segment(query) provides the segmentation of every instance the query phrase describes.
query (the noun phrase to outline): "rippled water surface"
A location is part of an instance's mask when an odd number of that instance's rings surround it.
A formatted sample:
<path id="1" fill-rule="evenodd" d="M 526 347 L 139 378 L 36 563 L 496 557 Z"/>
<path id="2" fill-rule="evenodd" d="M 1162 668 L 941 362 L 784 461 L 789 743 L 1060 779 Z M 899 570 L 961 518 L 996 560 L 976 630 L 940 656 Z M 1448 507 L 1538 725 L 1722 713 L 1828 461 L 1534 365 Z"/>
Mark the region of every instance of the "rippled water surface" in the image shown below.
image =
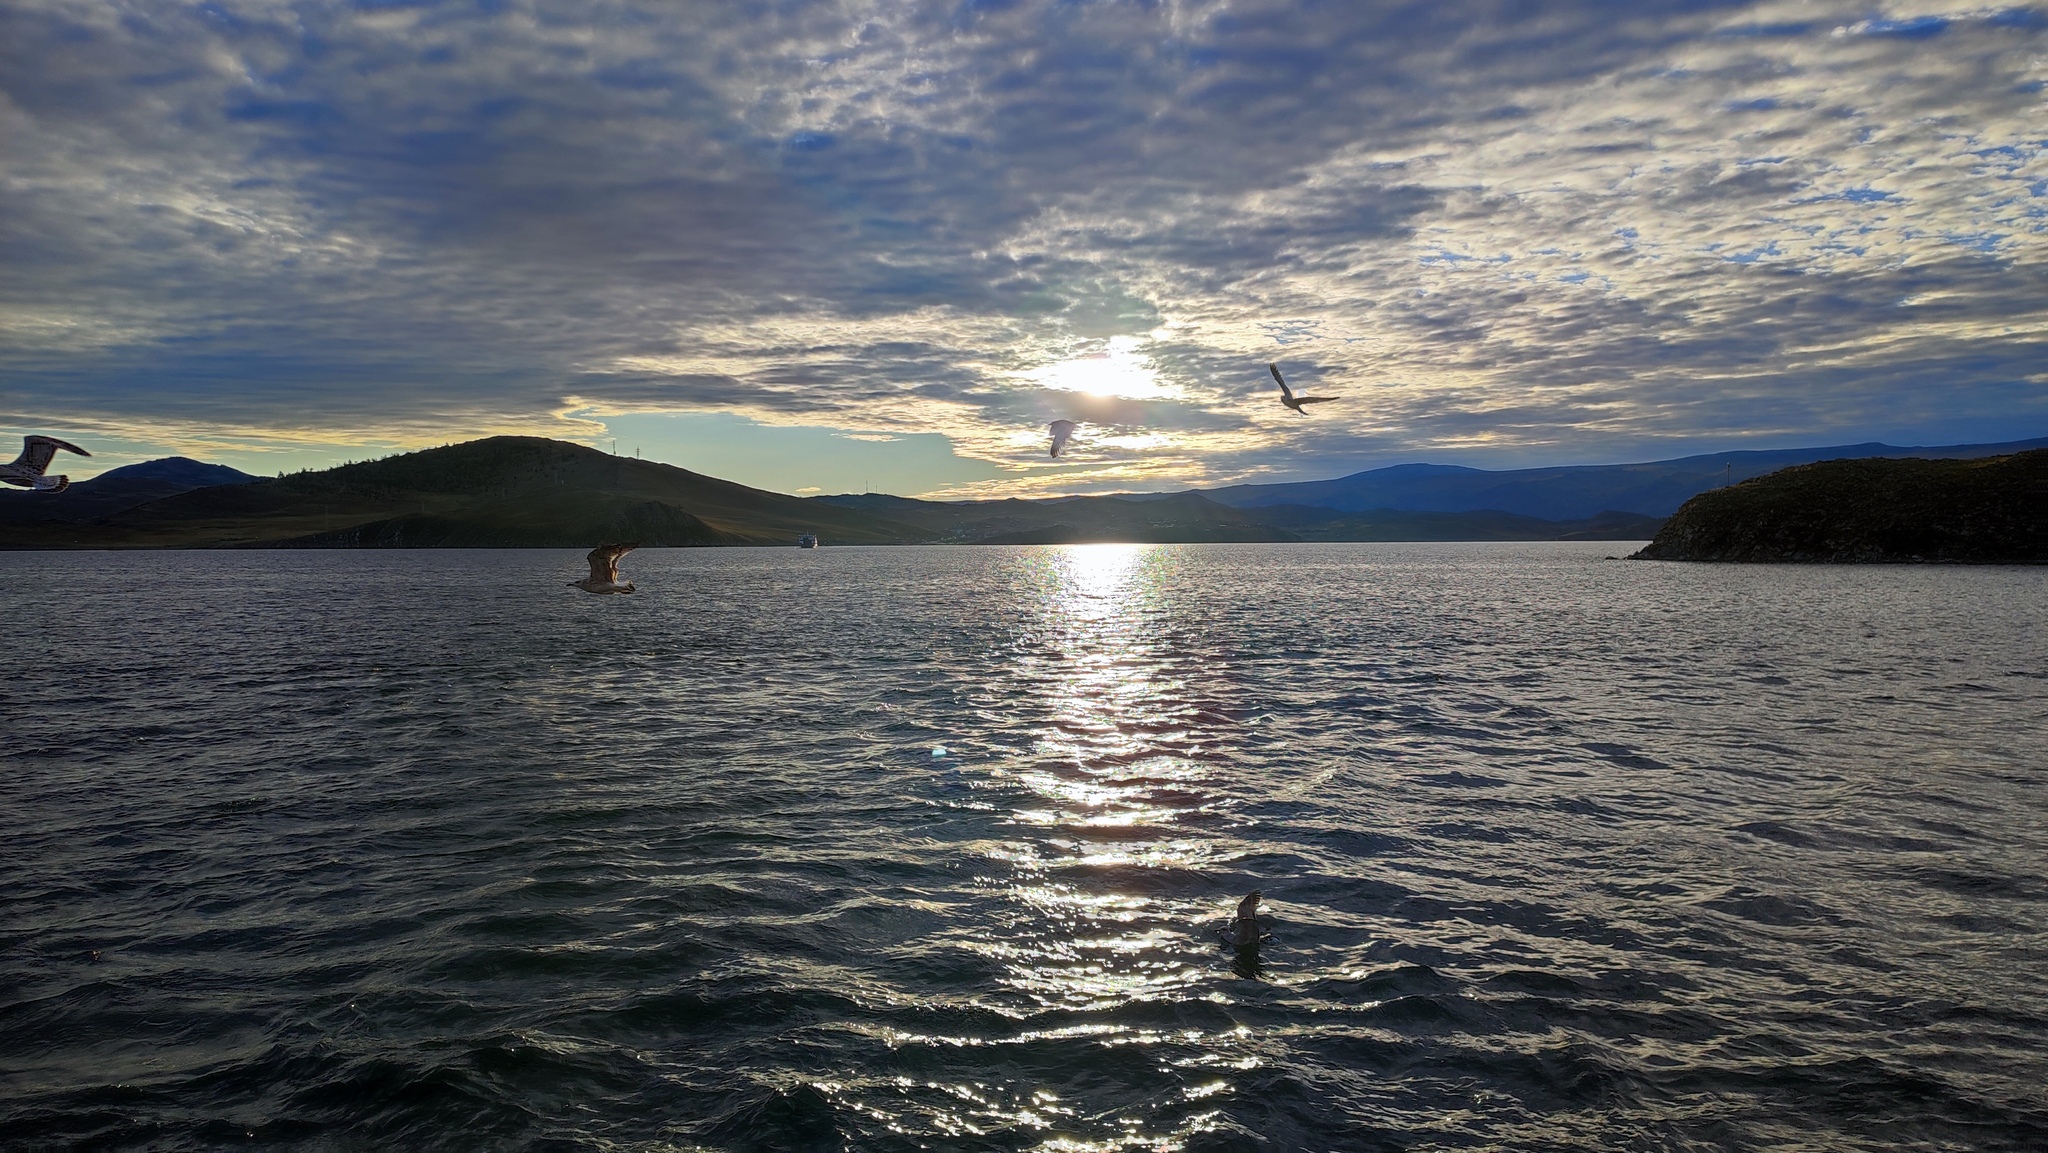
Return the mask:
<path id="1" fill-rule="evenodd" d="M 0 1140 L 7 1148 L 1082 1149 L 2031 1149 L 2048 1142 L 2048 569 L 1687 566 L 1602 560 L 1606 544 L 644 550 L 626 560 L 639 595 L 597 598 L 563 586 L 583 572 L 574 552 L 0 554 L 10 664 L 0 771 Z M 1273 924 L 1256 960 L 1220 947 L 1213 930 L 1255 888 Z"/>

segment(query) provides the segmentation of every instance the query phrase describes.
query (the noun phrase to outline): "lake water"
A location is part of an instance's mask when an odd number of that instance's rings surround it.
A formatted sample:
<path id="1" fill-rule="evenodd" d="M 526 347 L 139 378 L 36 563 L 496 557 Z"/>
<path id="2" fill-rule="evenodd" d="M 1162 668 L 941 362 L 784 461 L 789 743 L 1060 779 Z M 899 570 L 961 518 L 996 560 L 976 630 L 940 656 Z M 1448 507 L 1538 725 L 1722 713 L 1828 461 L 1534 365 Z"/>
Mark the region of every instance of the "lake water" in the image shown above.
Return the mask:
<path id="1" fill-rule="evenodd" d="M 643 550 L 625 560 L 639 595 L 595 598 L 563 585 L 584 572 L 572 551 L 0 553 L 9 662 L 0 806 L 0 1147 L 744 1150 L 2040 1149 L 2048 1122 L 2048 568 L 1689 566 L 1601 559 L 1631 546 L 1554 544 Z M 1220 947 L 1212 931 L 1256 888 L 1273 923 L 1255 961 Z"/>

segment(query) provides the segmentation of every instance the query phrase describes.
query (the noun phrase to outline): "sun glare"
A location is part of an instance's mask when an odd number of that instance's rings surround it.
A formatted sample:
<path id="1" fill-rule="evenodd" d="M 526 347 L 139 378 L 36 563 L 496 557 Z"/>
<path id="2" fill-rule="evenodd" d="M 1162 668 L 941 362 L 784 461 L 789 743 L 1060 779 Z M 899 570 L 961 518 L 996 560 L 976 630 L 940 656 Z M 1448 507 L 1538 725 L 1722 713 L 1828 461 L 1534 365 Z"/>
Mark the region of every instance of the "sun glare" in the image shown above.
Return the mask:
<path id="1" fill-rule="evenodd" d="M 1019 374 L 1042 387 L 1109 398 L 1138 400 L 1176 398 L 1182 395 L 1179 389 L 1160 380 L 1149 358 L 1137 351 L 1141 339 L 1133 337 L 1116 337 L 1109 340 L 1107 351 L 1058 362 Z"/>

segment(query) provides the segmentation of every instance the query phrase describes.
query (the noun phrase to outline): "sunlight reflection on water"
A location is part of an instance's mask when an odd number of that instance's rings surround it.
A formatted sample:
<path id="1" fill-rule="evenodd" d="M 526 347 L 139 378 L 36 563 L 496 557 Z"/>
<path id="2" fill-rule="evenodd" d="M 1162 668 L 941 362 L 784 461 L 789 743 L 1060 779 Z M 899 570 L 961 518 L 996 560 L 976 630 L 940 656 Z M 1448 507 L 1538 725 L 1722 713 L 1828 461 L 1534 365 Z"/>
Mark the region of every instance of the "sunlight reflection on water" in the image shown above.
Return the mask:
<path id="1" fill-rule="evenodd" d="M 1128 882 L 1147 870 L 1202 869 L 1221 860 L 1222 849 L 1213 839 L 1177 835 L 1179 818 L 1211 802 L 1202 787 L 1210 770 L 1168 747 L 1192 735 L 1176 662 L 1153 627 L 1161 592 L 1179 554 L 1151 546 L 1105 544 L 1065 547 L 1033 558 L 1051 570 L 1043 589 L 1040 655 L 1024 660 L 1018 679 L 1039 691 L 1043 717 L 1029 765 L 1011 771 L 1028 793 L 1010 818 L 1034 836 L 1002 846 L 1003 859 L 1017 870 L 1007 895 L 1027 912 L 1018 918 L 1030 935 L 988 942 L 987 951 L 1006 965 L 1005 982 L 1044 1008 L 1088 1011 L 1179 995 L 1209 979 L 1209 969 L 1189 960 L 1190 928 L 1206 912 L 1197 902 L 1169 900 L 1155 885 Z M 1214 1117 L 1198 1112 L 1169 1132 L 1147 1132 L 1139 1118 L 1127 1119 L 1128 1131 L 1096 1142 L 1060 1137 L 1045 1146 L 1059 1149 L 1174 1148 Z M 1129 1025 L 1093 1031 L 1101 1045 L 1146 1046 L 1160 1039 L 1158 1032 Z M 1185 1091 L 1189 1101 L 1226 1091 L 1228 1080 L 1212 1080 Z M 1199 1040 L 1202 1030 L 1187 1030 L 1181 1040 Z"/>

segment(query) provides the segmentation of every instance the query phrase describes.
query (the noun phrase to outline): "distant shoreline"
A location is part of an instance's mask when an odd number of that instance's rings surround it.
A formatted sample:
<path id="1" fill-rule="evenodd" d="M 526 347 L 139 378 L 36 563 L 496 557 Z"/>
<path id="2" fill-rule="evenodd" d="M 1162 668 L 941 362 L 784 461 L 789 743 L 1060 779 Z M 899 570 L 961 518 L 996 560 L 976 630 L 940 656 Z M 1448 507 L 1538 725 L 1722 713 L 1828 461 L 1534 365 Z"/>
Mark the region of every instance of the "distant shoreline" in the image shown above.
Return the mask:
<path id="1" fill-rule="evenodd" d="M 644 552 L 655 549 L 724 550 L 783 550 L 808 553 L 859 548 L 1051 548 L 1088 545 L 1241 547 L 1375 545 L 1382 544 L 1452 544 L 1507 545 L 1547 544 L 1613 547 L 1648 543 L 1647 539 L 1625 540 L 1563 540 L 1547 538 L 1514 538 L 1454 539 L 1430 538 L 1422 539 L 1250 541 L 1095 540 L 1036 543 L 973 541 L 936 541 L 824 543 L 817 549 L 761 542 L 635 546 Z M 590 544 L 529 545 L 421 545 L 415 546 L 299 545 L 268 543 L 213 545 L 19 545 L 0 543 L 0 552 L 17 553 L 43 552 L 54 553 L 104 552 L 117 553 L 233 553 L 238 552 L 359 553 L 467 551 L 556 551 L 588 549 Z"/>
<path id="2" fill-rule="evenodd" d="M 1392 466 L 1326 481 L 1067 498 L 934 501 L 875 494 L 799 497 L 753 488 L 659 462 L 613 456 L 577 444 L 505 435 L 270 479 L 181 458 L 125 466 L 50 496 L 0 494 L 0 549 L 41 551 L 190 549 L 447 548 L 569 548 L 630 541 L 645 547 L 794 546 L 799 536 L 816 535 L 828 548 L 859 544 L 1278 543 L 1392 543 L 1573 540 L 1644 546 L 1640 555 L 1675 560 L 1664 514 L 1717 492 L 1743 491 L 1787 462 L 1806 467 L 1824 450 L 1867 462 L 1876 475 L 1928 464 L 1903 452 L 1953 452 L 1948 464 L 2007 457 L 1974 445 L 1912 451 L 1879 444 L 1778 452 L 1742 452 L 1622 466 L 1582 466 L 1500 472 L 1426 464 Z M 1830 552 L 1802 547 L 1741 557 L 1692 548 L 1685 558 L 1820 561 L 2007 560 L 2010 554 L 1869 549 Z"/>

